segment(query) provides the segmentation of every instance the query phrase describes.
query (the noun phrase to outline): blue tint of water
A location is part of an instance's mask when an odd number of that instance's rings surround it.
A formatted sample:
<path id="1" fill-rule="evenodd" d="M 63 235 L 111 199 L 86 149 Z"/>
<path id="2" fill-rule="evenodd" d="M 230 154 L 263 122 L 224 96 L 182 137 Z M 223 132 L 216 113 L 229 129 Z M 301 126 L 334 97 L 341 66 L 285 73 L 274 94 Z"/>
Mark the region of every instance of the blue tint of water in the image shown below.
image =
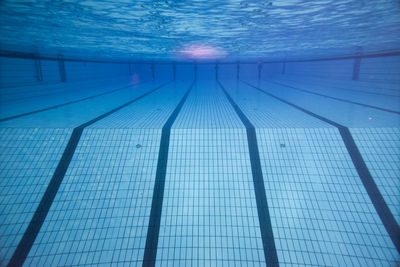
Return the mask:
<path id="1" fill-rule="evenodd" d="M 374 1 L 354 0 L 330 0 L 308 1 L 295 0 L 283 1 L 234 0 L 202 1 L 155 1 L 151 0 L 133 1 L 49 1 L 31 1 L 19 2 L 5 0 L 0 2 L 0 42 L 2 50 L 36 53 L 49 56 L 61 55 L 72 58 L 110 59 L 119 60 L 175 60 L 186 47 L 204 45 L 213 47 L 220 52 L 220 60 L 246 60 L 324 57 L 385 52 L 399 50 L 400 36 L 400 2 L 395 0 L 378 0 Z"/>

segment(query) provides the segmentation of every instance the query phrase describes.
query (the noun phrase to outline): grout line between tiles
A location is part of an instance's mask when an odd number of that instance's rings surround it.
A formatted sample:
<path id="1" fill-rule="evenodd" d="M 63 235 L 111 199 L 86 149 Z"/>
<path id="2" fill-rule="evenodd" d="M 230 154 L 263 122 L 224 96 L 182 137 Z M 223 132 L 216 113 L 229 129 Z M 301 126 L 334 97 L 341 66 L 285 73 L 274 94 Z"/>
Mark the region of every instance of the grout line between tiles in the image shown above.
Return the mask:
<path id="1" fill-rule="evenodd" d="M 259 153 L 255 128 L 231 97 L 221 83 L 217 81 L 238 116 L 246 128 L 247 137 L 250 160 L 257 206 L 258 215 L 264 252 L 265 259 L 267 266 L 279 266 L 278 258 L 274 239 L 271 221 L 266 194 Z"/>
<path id="2" fill-rule="evenodd" d="M 352 160 L 354 166 L 367 192 L 369 197 L 383 224 L 398 252 L 400 253 L 400 228 L 386 203 L 373 178 L 353 138 L 349 129 L 345 126 L 328 119 L 290 102 L 282 98 L 276 96 L 242 80 L 243 83 L 277 100 L 293 107 L 309 115 L 325 122 L 337 128 L 340 134 L 348 152 Z"/>
<path id="3" fill-rule="evenodd" d="M 75 128 L 72 133 L 68 143 L 46 190 L 31 220 L 20 241 L 7 266 L 22 266 L 26 259 L 45 220 L 68 168 L 80 139 L 84 128 L 110 115 L 156 91 L 170 83 L 169 81 L 157 87 L 142 95 L 131 100 L 120 106 L 109 111 Z"/>
<path id="4" fill-rule="evenodd" d="M 393 110 L 379 107 L 371 105 L 365 104 L 358 102 L 353 101 L 341 98 L 334 97 L 327 95 L 314 92 L 308 90 L 302 89 L 288 85 L 279 82 L 267 80 L 265 81 L 269 82 L 274 83 L 291 89 L 306 93 L 324 97 L 332 99 L 339 101 L 357 105 L 374 109 L 380 110 L 386 112 L 397 114 L 400 114 L 400 112 L 398 111 Z"/>
<path id="5" fill-rule="evenodd" d="M 152 202 L 145 248 L 143 262 L 143 266 L 155 266 L 161 219 L 164 191 L 169 149 L 170 135 L 171 128 L 191 91 L 196 81 L 193 81 L 189 88 L 163 126 L 160 144 L 156 174 L 153 193 Z"/>
<path id="6" fill-rule="evenodd" d="M 128 88 L 133 86 L 131 85 L 127 85 L 129 86 L 124 86 L 116 89 L 105 92 L 91 96 L 71 101 L 67 102 L 57 105 L 28 112 L 0 119 L 0 122 L 2 122 L 27 116 L 46 111 L 59 108 L 65 106 L 76 103 L 91 99 L 108 94 L 109 94 Z M 139 86 L 143 84 L 144 83 L 137 85 Z"/>

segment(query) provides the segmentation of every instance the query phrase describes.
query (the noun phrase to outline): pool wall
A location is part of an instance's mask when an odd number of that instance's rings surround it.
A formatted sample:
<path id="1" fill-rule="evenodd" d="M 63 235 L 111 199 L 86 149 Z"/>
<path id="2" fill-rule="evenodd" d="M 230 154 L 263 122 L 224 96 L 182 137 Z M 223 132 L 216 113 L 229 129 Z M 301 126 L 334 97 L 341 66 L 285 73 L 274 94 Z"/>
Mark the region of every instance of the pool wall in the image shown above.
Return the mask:
<path id="1" fill-rule="evenodd" d="M 400 55 L 394 54 L 378 55 L 340 59 L 276 62 L 243 63 L 182 63 L 178 62 L 164 63 L 119 63 L 93 62 L 32 58 L 0 57 L 0 75 L 1 87 L 14 87 L 58 82 L 62 81 L 66 82 L 113 78 L 124 76 L 135 75 L 141 81 L 155 79 L 159 80 L 176 78 L 189 80 L 194 78 L 195 65 L 197 65 L 197 79 L 212 79 L 216 77 L 217 64 L 218 64 L 218 76 L 222 79 L 238 78 L 248 80 L 275 75 L 289 75 L 304 78 L 310 77 L 315 78 L 350 80 L 356 80 L 368 82 L 375 82 L 396 83 L 400 82 Z"/>

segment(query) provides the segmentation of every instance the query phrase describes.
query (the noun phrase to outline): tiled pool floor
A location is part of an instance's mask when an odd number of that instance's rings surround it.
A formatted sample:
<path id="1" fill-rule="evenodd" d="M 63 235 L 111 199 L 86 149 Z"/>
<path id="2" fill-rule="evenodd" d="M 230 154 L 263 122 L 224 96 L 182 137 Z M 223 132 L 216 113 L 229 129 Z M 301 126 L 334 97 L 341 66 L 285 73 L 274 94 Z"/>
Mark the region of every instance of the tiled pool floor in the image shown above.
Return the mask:
<path id="1" fill-rule="evenodd" d="M 378 91 L 372 83 L 337 82 L 334 88 L 328 80 L 318 79 L 304 81 L 297 77 L 285 78 L 277 76 L 264 80 L 246 80 L 150 81 L 130 86 L 129 79 L 69 84 L 74 90 L 65 90 L 61 83 L 43 96 L 44 88 L 26 88 L 23 98 L 6 94 L 1 99 L 0 138 L 0 265 L 21 264 L 28 266 L 126 265 L 199 266 L 263 266 L 268 265 L 295 266 L 394 266 L 400 264 L 399 248 L 400 194 L 400 120 L 399 93 L 388 86 L 381 85 Z"/>

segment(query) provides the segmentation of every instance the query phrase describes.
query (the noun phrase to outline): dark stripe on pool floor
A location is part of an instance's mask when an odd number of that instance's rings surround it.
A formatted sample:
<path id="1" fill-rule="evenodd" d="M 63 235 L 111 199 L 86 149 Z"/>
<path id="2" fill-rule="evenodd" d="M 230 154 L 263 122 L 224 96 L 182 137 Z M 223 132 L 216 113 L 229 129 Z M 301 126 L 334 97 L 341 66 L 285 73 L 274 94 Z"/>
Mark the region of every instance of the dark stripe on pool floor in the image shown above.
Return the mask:
<path id="1" fill-rule="evenodd" d="M 311 116 L 321 120 L 329 124 L 338 128 L 343 141 L 359 176 L 379 216 L 398 252 L 400 253 L 400 228 L 395 219 L 392 213 L 387 205 L 367 167 L 357 146 L 348 128 L 340 124 L 312 112 L 274 95 L 244 81 L 242 82 L 255 89 L 269 96 L 293 107 Z"/>
<path id="2" fill-rule="evenodd" d="M 279 263 L 273 234 L 272 227 L 266 195 L 264 182 L 261 165 L 255 128 L 224 88 L 222 84 L 218 81 L 219 84 L 236 113 L 244 125 L 246 129 L 249 153 L 254 187 L 259 221 L 263 246 L 265 259 L 268 266 L 279 266 Z"/>
<path id="3" fill-rule="evenodd" d="M 379 110 L 396 114 L 400 114 L 400 112 L 398 111 L 392 110 L 371 105 L 365 104 L 358 102 L 353 101 L 341 98 L 333 97 L 328 95 L 322 94 L 307 90 L 298 88 L 288 85 L 278 82 L 274 81 L 266 80 L 268 82 L 275 83 L 275 84 L 290 88 L 294 90 L 311 94 L 327 98 L 333 99 L 339 101 L 357 105 L 370 108 Z"/>
<path id="4" fill-rule="evenodd" d="M 348 85 L 344 88 L 340 86 L 346 86 L 344 85 L 336 85 L 329 81 L 329 88 L 333 89 L 333 90 L 353 92 L 358 93 L 370 95 L 375 95 L 389 97 L 400 97 L 400 95 L 399 94 L 379 93 L 381 92 L 366 91 L 365 89 L 370 89 L 372 88 L 365 87 L 364 91 L 363 89 L 351 89 L 347 87 L 352 85 Z M 322 87 L 327 86 L 323 83 L 327 81 L 321 81 L 316 80 L 312 81 L 308 81 L 308 83 L 312 86 L 317 86 Z M 262 80 L 264 81 L 277 83 L 276 80 L 267 79 L 263 78 Z M 296 80 L 290 79 L 286 77 L 285 76 L 285 80 L 291 82 L 295 82 L 293 83 L 299 82 Z M 397 91 L 389 88 L 385 90 L 391 91 Z M 282 83 L 282 85 L 289 86 L 291 85 L 287 85 Z M 379 90 L 383 90 L 385 89 L 377 89 Z"/>
<path id="5" fill-rule="evenodd" d="M 91 96 L 67 102 L 57 105 L 41 109 L 12 116 L 0 119 L 0 122 L 2 122 L 27 116 L 46 111 L 54 109 L 68 105 L 84 101 L 90 99 L 91 99 L 108 94 L 110 94 L 133 86 L 134 85 L 129 85 L 127 86 L 126 86 L 109 91 L 98 94 Z"/>
<path id="6" fill-rule="evenodd" d="M 126 103 L 79 126 L 74 129 L 68 143 L 46 190 L 24 234 L 21 239 L 8 264 L 8 266 L 21 266 L 23 265 L 38 234 L 44 222 L 54 200 L 71 161 L 82 134 L 84 128 L 108 116 L 154 92 L 168 84 L 169 82 L 163 84 L 140 96 L 127 102 Z"/>
<path id="7" fill-rule="evenodd" d="M 195 83 L 194 81 L 180 101 L 162 128 L 162 132 L 157 166 L 156 175 L 153 193 L 151 210 L 150 215 L 148 228 L 145 248 L 143 262 L 143 266 L 155 266 L 157 251 L 162 210 L 164 191 L 169 149 L 170 135 L 170 130 L 185 102 Z"/>

